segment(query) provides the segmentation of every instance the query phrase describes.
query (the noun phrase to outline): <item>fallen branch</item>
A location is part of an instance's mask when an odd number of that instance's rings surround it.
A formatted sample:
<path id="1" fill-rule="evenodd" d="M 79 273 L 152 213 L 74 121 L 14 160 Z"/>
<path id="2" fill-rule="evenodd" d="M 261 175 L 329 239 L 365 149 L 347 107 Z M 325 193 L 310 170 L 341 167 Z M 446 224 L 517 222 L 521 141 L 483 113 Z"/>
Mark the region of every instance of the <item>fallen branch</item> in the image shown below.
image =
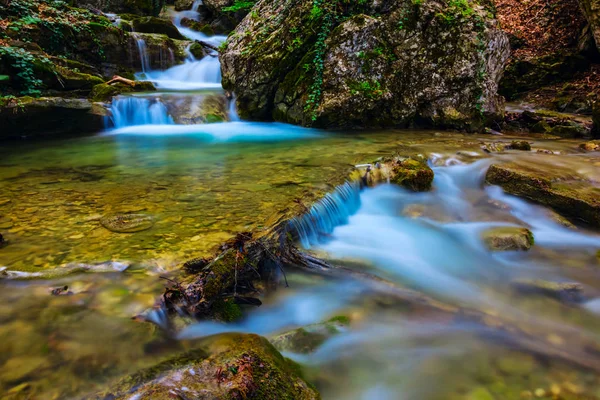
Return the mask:
<path id="1" fill-rule="evenodd" d="M 204 47 L 219 53 L 219 51 L 218 47 L 204 41 L 198 40 L 196 40 L 196 44 L 197 43 Z"/>
<path id="2" fill-rule="evenodd" d="M 110 80 L 105 84 L 110 85 L 114 83 L 123 83 L 128 85 L 132 87 L 135 87 L 136 84 L 135 81 L 122 77 L 118 75 L 114 75 L 111 80 Z"/>

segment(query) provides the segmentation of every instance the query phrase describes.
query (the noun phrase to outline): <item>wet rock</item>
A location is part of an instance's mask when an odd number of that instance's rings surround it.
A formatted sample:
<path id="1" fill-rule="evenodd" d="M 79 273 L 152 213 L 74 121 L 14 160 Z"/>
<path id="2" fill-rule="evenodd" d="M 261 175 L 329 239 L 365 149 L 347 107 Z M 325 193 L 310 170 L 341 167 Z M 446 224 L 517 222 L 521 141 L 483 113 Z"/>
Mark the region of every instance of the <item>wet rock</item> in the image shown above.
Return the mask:
<path id="1" fill-rule="evenodd" d="M 580 149 L 585 151 L 588 152 L 600 151 L 600 141 L 596 140 L 597 141 L 591 141 L 584 143 L 580 144 L 579 147 Z"/>
<path id="2" fill-rule="evenodd" d="M 97 107 L 85 99 L 76 99 L 52 97 L 44 97 L 35 99 L 30 97 L 22 97 L 14 101 L 0 106 L 0 124 L 2 128 L 0 132 L 0 138 L 28 136 L 47 136 L 61 134 L 73 134 L 92 133 L 102 130 L 104 126 L 104 116 L 107 112 L 101 107 Z"/>
<path id="3" fill-rule="evenodd" d="M 0 279 L 30 280 L 31 279 L 55 279 L 64 277 L 73 274 L 91 272 L 99 273 L 108 272 L 122 272 L 131 267 L 129 263 L 114 261 L 109 261 L 95 264 L 75 263 L 71 263 L 52 268 L 34 272 L 28 272 L 9 270 L 5 267 L 0 267 Z"/>
<path id="4" fill-rule="evenodd" d="M 198 61 L 207 55 L 205 48 L 200 44 L 196 42 L 189 47 L 190 54 L 191 53 Z"/>
<path id="5" fill-rule="evenodd" d="M 527 151 L 531 151 L 531 146 L 529 142 L 527 141 L 522 140 L 520 141 L 512 141 L 510 145 L 510 149 L 516 150 Z"/>
<path id="6" fill-rule="evenodd" d="M 392 173 L 390 177 L 390 182 L 404 187 L 414 191 L 430 191 L 434 176 L 433 170 L 424 162 L 411 159 L 409 158 L 395 163 L 392 167 Z"/>
<path id="7" fill-rule="evenodd" d="M 89 100 L 93 102 L 109 102 L 114 97 L 126 93 L 155 91 L 156 89 L 151 82 L 143 81 L 134 81 L 132 86 L 119 82 L 109 85 L 104 83 L 94 86 L 89 96 Z"/>
<path id="8" fill-rule="evenodd" d="M 107 229 L 113 232 L 122 233 L 133 233 L 149 229 L 154 225 L 154 221 L 152 217 L 144 214 L 119 214 L 115 215 L 104 216 L 100 221 L 100 224 Z"/>
<path id="9" fill-rule="evenodd" d="M 414 191 L 426 191 L 431 189 L 434 175 L 433 171 L 424 160 L 399 156 L 380 160 L 372 164 L 363 165 L 367 170 L 361 168 L 354 171 L 351 176 L 351 180 L 359 180 L 364 184 L 368 186 L 375 186 L 382 183 L 393 183 Z"/>
<path id="10" fill-rule="evenodd" d="M 210 24 L 193 20 L 188 18 L 183 18 L 181 21 L 181 25 L 185 27 L 189 28 L 195 31 L 203 33 L 207 35 L 211 36 L 215 34 L 214 29 Z"/>
<path id="11" fill-rule="evenodd" d="M 584 300 L 583 285 L 575 282 L 555 282 L 537 279 L 521 279 L 516 281 L 512 282 L 513 287 L 522 293 L 533 294 L 539 294 L 560 300 L 564 302 L 572 302 L 577 303 Z"/>
<path id="12" fill-rule="evenodd" d="M 502 113 L 496 87 L 509 53 L 508 40 L 493 18 L 493 10 L 469 1 L 461 3 L 470 11 L 466 17 L 450 2 L 383 2 L 371 0 L 349 3 L 341 11 L 326 3 L 316 15 L 312 12 L 313 0 L 302 0 L 292 5 L 283 0 L 258 2 L 229 38 L 221 57 L 224 88 L 236 93 L 238 110 L 243 119 L 283 121 L 298 124 L 325 127 L 340 127 L 424 125 L 476 130 L 483 130 L 483 115 L 494 116 Z"/>
<path id="13" fill-rule="evenodd" d="M 174 25 L 170 20 L 160 18 L 152 17 L 144 17 L 132 20 L 132 25 L 135 32 L 159 34 L 164 34 L 170 38 L 180 40 L 184 40 L 185 38 Z"/>
<path id="14" fill-rule="evenodd" d="M 550 207 L 560 214 L 572 220 L 583 222 L 597 228 L 600 227 L 600 189 L 582 179 L 574 179 L 560 175 L 560 171 L 556 170 L 543 171 L 533 166 L 511 163 L 502 165 L 494 164 L 488 170 L 486 176 L 486 183 L 501 186 L 507 193 L 525 198 L 533 202 Z"/>
<path id="15" fill-rule="evenodd" d="M 578 124 L 574 123 L 575 124 L 562 125 L 558 125 L 551 128 L 549 134 L 560 137 L 565 138 L 580 138 L 588 136 L 589 130 L 582 126 Z"/>
<path id="16" fill-rule="evenodd" d="M 134 398 L 171 399 L 175 397 L 184 398 L 271 399 L 291 399 L 306 400 L 319 398 L 318 393 L 300 377 L 298 366 L 283 357 L 266 339 L 254 334 L 244 334 L 232 333 L 213 336 L 202 340 L 196 349 L 125 378 L 103 393 L 88 398 L 101 399 L 130 399 Z"/>
<path id="17" fill-rule="evenodd" d="M 490 251 L 528 251 L 534 243 L 534 238 L 532 233 L 529 229 L 517 227 L 500 227 L 487 230 L 482 233 L 482 239 Z"/>
<path id="18" fill-rule="evenodd" d="M 167 103 L 167 108 L 169 113 L 177 124 L 196 124 L 221 122 L 229 120 L 228 99 L 222 94 L 211 94 L 199 98 L 189 97 L 174 103 Z"/>
<path id="19" fill-rule="evenodd" d="M 46 358 L 38 356 L 22 356 L 24 357 L 11 358 L 5 363 L 2 366 L 0 374 L 0 381 L 8 383 L 13 383 L 21 381 L 33 375 L 40 370 L 48 367 L 49 363 Z"/>
<path id="20" fill-rule="evenodd" d="M 337 317 L 325 322 L 306 326 L 272 337 L 270 341 L 278 350 L 283 352 L 306 353 L 310 353 L 317 349 L 321 344 L 331 337 L 345 331 L 350 321 L 347 317 Z"/>

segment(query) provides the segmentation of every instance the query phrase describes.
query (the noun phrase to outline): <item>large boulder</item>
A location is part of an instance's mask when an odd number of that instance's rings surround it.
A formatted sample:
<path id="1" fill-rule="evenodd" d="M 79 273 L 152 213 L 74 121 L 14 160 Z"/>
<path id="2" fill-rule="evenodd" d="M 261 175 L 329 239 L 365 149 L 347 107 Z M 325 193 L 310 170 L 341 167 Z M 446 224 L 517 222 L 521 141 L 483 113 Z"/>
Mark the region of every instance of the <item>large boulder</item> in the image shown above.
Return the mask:
<path id="1" fill-rule="evenodd" d="M 123 379 L 104 393 L 89 398 L 96 399 L 154 399 L 158 400 L 175 398 L 190 399 L 293 399 L 301 400 L 320 399 L 319 394 L 300 377 L 297 365 L 283 357 L 265 338 L 252 334 L 231 333 L 214 336 L 202 340 L 199 347 L 181 356 L 164 362 Z"/>
<path id="2" fill-rule="evenodd" d="M 0 104 L 0 138 L 21 137 L 59 134 L 77 134 L 97 132 L 103 128 L 105 111 L 102 107 L 97 107 L 87 100 L 83 99 L 53 98 L 42 98 L 36 99 L 29 97 L 23 97 L 12 99 L 4 99 Z"/>
<path id="3" fill-rule="evenodd" d="M 236 92 L 239 112 L 243 119 L 276 120 L 297 124 L 327 127 L 394 126 L 421 125 L 479 130 L 485 115 L 497 115 L 501 108 L 496 94 L 498 83 L 510 52 L 507 36 L 499 29 L 490 4 L 476 2 L 391 0 L 383 1 L 368 0 L 340 6 L 328 3 L 315 7 L 312 0 L 301 0 L 291 3 L 284 0 L 262 1 L 258 2 L 229 38 L 221 57 L 224 88 Z"/>

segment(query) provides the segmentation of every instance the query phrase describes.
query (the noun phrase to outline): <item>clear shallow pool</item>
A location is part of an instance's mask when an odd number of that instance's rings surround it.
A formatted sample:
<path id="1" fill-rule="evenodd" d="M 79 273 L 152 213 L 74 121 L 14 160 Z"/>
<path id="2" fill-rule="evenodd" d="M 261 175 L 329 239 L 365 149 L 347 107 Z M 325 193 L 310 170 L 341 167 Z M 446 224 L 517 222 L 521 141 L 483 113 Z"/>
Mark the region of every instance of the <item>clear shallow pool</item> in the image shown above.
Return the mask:
<path id="1" fill-rule="evenodd" d="M 539 389 L 594 394 L 600 384 L 596 374 L 568 364 L 520 353 L 479 335 L 486 327 L 471 323 L 458 323 L 446 315 L 412 309 L 355 281 L 339 281 L 289 272 L 290 289 L 281 287 L 244 320 L 232 325 L 200 323 L 180 332 L 181 341 L 166 341 L 153 326 L 130 319 L 151 305 L 165 286 L 159 275 L 168 274 L 184 259 L 210 254 L 214 247 L 238 232 L 263 224 L 272 213 L 309 191 L 332 191 L 352 166 L 392 154 L 421 154 L 437 160 L 435 188 L 431 194 L 413 194 L 386 185 L 360 194 L 360 208 L 343 223 L 310 246 L 318 254 L 418 290 L 444 302 L 493 313 L 519 325 L 531 326 L 542 340 L 569 341 L 572 332 L 598 343 L 599 328 L 596 302 L 600 288 L 595 251 L 600 248 L 598 235 L 582 230 L 570 230 L 555 224 L 546 211 L 480 186 L 482 174 L 490 160 L 461 165 L 486 156 L 478 150 L 480 137 L 447 133 L 392 131 L 355 134 L 310 132 L 310 137 L 274 138 L 266 141 L 211 141 L 193 132 L 182 134 L 114 134 L 52 142 L 10 144 L 0 150 L 0 231 L 10 243 L 0 250 L 0 266 L 38 273 L 70 262 L 131 261 L 134 266 L 121 273 L 89 273 L 42 281 L 0 281 L 0 391 L 16 398 L 75 398 L 127 373 L 152 364 L 193 345 L 194 338 L 229 330 L 257 332 L 266 336 L 340 315 L 348 315 L 353 321 L 347 332 L 331 338 L 313 355 L 285 354 L 309 366 L 308 375 L 328 399 L 511 399 Z M 536 236 L 536 245 L 529 253 L 493 255 L 484 249 L 476 233 L 483 227 L 501 224 L 529 226 Z M 528 277 L 582 282 L 589 300 L 581 305 L 564 305 L 551 298 L 514 293 L 511 280 Z M 536 162 L 551 169 L 561 163 L 593 179 L 599 173 L 592 159 L 578 155 L 575 142 L 539 141 L 536 146 L 563 151 L 561 156 L 512 152 L 491 158 Z M 131 234 L 110 233 L 98 223 L 101 215 L 122 212 L 146 213 L 157 219 L 153 229 Z M 67 284 L 74 295 L 51 297 L 50 290 Z M 286 126 L 271 125 L 285 136 Z M 468 152 L 479 151 L 479 158 Z"/>

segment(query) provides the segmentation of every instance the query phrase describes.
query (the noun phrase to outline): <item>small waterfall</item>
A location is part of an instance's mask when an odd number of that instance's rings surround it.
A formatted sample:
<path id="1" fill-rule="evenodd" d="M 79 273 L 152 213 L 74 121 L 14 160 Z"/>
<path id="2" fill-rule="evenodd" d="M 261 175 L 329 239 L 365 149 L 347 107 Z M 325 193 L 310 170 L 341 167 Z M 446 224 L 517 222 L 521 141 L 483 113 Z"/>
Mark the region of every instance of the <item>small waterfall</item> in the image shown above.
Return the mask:
<path id="1" fill-rule="evenodd" d="M 159 98 L 152 99 L 130 96 L 119 96 L 113 100 L 110 110 L 112 115 L 110 119 L 112 127 L 117 128 L 121 128 L 130 126 L 154 124 L 155 125 L 167 125 L 174 124 L 173 118 L 168 113 L 166 107 Z"/>
<path id="2" fill-rule="evenodd" d="M 295 218 L 291 223 L 292 230 L 296 232 L 302 245 L 306 248 L 308 248 L 319 243 L 322 236 L 330 234 L 336 226 L 344 224 L 348 222 L 348 218 L 360 208 L 360 193 L 361 187 L 358 181 L 347 182 L 336 189 L 334 192 L 327 195 L 310 209 L 308 213 L 299 218 Z"/>
<path id="3" fill-rule="evenodd" d="M 200 5 L 202 5 L 202 0 L 195 0 L 193 3 L 191 10 L 191 11 L 196 12 L 198 12 Z"/>
<path id="4" fill-rule="evenodd" d="M 132 33 L 136 41 L 139 53 L 142 71 L 143 74 L 147 73 L 150 69 L 150 61 L 145 40 L 139 35 L 135 33 Z"/>
<path id="5" fill-rule="evenodd" d="M 236 99 L 236 97 L 234 93 L 229 101 L 229 108 L 228 112 L 229 120 L 232 122 L 236 122 L 240 121 L 240 118 L 237 112 Z"/>

